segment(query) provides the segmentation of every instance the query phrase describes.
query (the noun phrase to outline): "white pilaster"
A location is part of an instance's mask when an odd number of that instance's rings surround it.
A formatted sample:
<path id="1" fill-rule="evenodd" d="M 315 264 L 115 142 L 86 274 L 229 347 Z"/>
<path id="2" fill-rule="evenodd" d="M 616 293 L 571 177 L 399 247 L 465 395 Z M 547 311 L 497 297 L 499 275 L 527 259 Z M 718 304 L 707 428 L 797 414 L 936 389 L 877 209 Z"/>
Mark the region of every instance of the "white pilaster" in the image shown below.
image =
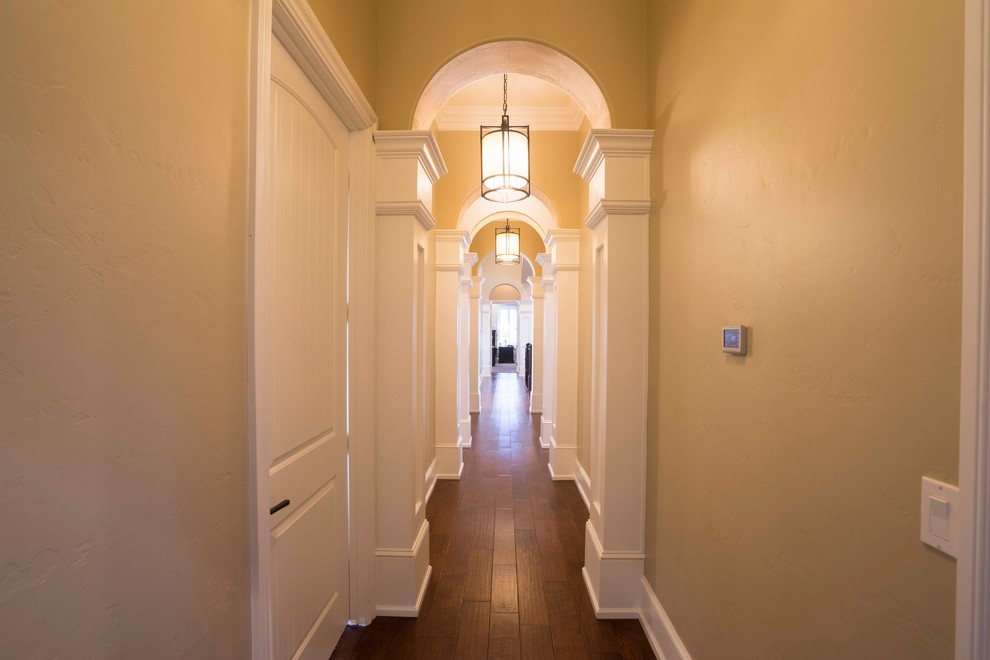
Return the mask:
<path id="1" fill-rule="evenodd" d="M 426 331 L 426 266 L 430 249 L 429 232 L 436 224 L 431 212 L 432 187 L 446 170 L 435 139 L 429 132 L 389 131 L 375 133 L 376 209 L 376 263 L 378 268 L 376 289 L 375 388 L 377 441 L 376 454 L 375 610 L 378 615 L 417 616 L 429 578 L 429 525 L 425 517 L 426 482 L 427 428 L 426 354 L 428 349 Z"/>
<path id="2" fill-rule="evenodd" d="M 525 347 L 527 343 L 532 343 L 533 306 L 531 300 L 527 301 L 519 301 L 518 306 L 518 344 L 517 348 L 518 354 L 516 359 L 517 363 L 517 374 L 521 377 L 525 377 Z"/>
<path id="3" fill-rule="evenodd" d="M 470 292 L 473 284 L 472 267 L 479 261 L 476 253 L 465 253 L 458 297 L 458 377 L 457 385 L 458 391 L 457 404 L 459 432 L 463 448 L 468 448 L 472 446 L 471 424 L 469 398 L 470 390 L 470 358 L 472 341 L 471 330 L 471 309 Z"/>
<path id="4" fill-rule="evenodd" d="M 590 519 L 586 525 L 585 578 L 598 618 L 638 617 L 640 602 L 637 592 L 644 570 L 645 489 L 648 340 L 649 222 L 649 161 L 653 130 L 591 130 L 574 170 L 589 184 L 589 212 L 585 225 L 593 231 L 593 287 L 591 449 Z"/>
<path id="5" fill-rule="evenodd" d="M 491 355 L 491 333 L 492 329 L 491 316 L 491 302 L 488 300 L 480 300 L 479 304 L 480 310 L 480 314 L 481 334 L 479 347 L 481 364 L 481 371 L 479 379 L 479 390 L 485 379 L 489 379 L 491 375 L 492 362 Z"/>
<path id="6" fill-rule="evenodd" d="M 555 391 L 554 384 L 556 372 L 556 317 L 554 289 L 554 281 L 550 272 L 552 265 L 549 253 L 542 253 L 537 256 L 537 261 L 543 269 L 541 284 L 544 294 L 543 369 L 543 403 L 541 419 L 540 444 L 542 448 L 549 449 L 553 435 L 553 423 L 555 404 Z"/>
<path id="7" fill-rule="evenodd" d="M 484 278 L 474 275 L 469 295 L 470 307 L 469 311 L 470 317 L 469 331 L 470 335 L 469 362 L 469 413 L 480 413 L 480 375 L 482 367 L 481 360 L 485 344 L 480 315 L 481 311 L 480 300 Z"/>
<path id="8" fill-rule="evenodd" d="M 530 397 L 530 413 L 535 415 L 543 412 L 543 365 L 544 343 L 544 304 L 545 294 L 542 284 L 542 278 L 533 276 L 528 280 L 531 288 L 532 304 L 533 309 L 532 318 L 532 343 L 533 347 L 532 370 Z"/>
<path id="9" fill-rule="evenodd" d="M 434 234 L 436 254 L 435 263 L 436 290 L 435 301 L 435 372 L 434 401 L 435 447 L 438 479 L 459 479 L 463 468 L 462 450 L 465 440 L 461 435 L 458 399 L 459 326 L 460 322 L 461 280 L 465 273 L 465 256 L 469 243 L 469 234 L 463 231 L 451 230 L 436 230 Z"/>
<path id="10" fill-rule="evenodd" d="M 554 281 L 556 312 L 555 408 L 553 421 L 554 427 L 550 445 L 550 456 L 549 467 L 553 480 L 572 480 L 576 476 L 578 376 L 578 330 L 580 230 L 550 230 L 546 241 L 551 255 L 551 271 Z"/>

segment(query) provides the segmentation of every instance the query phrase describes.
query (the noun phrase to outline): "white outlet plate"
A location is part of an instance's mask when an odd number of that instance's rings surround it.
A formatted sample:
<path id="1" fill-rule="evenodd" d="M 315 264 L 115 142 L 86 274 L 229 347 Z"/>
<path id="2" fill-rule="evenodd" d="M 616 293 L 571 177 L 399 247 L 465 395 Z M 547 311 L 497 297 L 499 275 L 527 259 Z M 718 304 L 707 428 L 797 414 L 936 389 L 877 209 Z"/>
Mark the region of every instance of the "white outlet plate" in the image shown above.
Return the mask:
<path id="1" fill-rule="evenodd" d="M 957 557 L 957 551 L 959 540 L 959 491 L 958 487 L 923 476 L 921 494 L 921 541 L 953 557 Z"/>

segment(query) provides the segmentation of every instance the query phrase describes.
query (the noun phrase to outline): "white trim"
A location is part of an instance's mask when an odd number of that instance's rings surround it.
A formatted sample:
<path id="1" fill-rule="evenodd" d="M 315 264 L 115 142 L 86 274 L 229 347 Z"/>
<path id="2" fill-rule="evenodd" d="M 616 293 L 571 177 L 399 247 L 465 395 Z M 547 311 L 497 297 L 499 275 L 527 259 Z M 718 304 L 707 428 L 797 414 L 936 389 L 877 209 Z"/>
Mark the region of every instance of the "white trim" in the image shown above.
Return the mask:
<path id="1" fill-rule="evenodd" d="M 575 460 L 576 472 L 575 481 L 580 495 L 586 507 L 590 510 L 591 479 L 579 459 Z"/>
<path id="2" fill-rule="evenodd" d="M 248 228 L 248 307 L 247 311 L 248 367 L 248 465 L 251 602 L 252 656 L 253 660 L 265 660 L 270 656 L 271 638 L 270 531 L 263 512 L 270 502 L 269 467 L 271 460 L 268 444 L 258 438 L 270 436 L 270 419 L 258 417 L 257 401 L 270 399 L 269 392 L 258 392 L 270 383 L 270 379 L 257 377 L 258 371 L 269 371 L 270 365 L 257 363 L 257 349 L 256 318 L 266 318 L 268 297 L 262 287 L 267 285 L 267 260 L 254 258 L 268 241 L 268 152 L 270 141 L 270 123 L 269 100 L 271 79 L 272 0 L 254 0 L 252 19 L 250 114 L 250 145 Z"/>
<path id="3" fill-rule="evenodd" d="M 415 605 L 411 606 L 391 605 L 378 606 L 376 609 L 376 616 L 387 616 L 411 618 L 417 617 L 421 608 L 432 573 L 432 566 L 429 565 L 419 588 Z"/>
<path id="4" fill-rule="evenodd" d="M 348 381 L 349 447 L 351 546 L 350 568 L 351 584 L 350 618 L 363 625 L 371 622 L 375 612 L 375 562 L 374 558 L 376 521 L 376 343 L 376 223 L 374 198 L 375 182 L 375 148 L 370 128 L 350 134 L 350 173 L 348 283 Z"/>
<path id="5" fill-rule="evenodd" d="M 637 216 L 649 214 L 651 207 L 651 200 L 610 200 L 602 198 L 598 201 L 588 214 L 585 220 L 585 226 L 593 230 L 608 216 L 624 216 L 632 215 Z"/>
<path id="6" fill-rule="evenodd" d="M 509 203 L 499 203 L 488 200 L 480 196 L 480 186 L 472 190 L 464 199 L 458 211 L 457 229 L 468 232 L 471 240 L 487 225 L 491 222 L 508 218 L 529 224 L 544 240 L 548 231 L 559 228 L 559 212 L 551 198 L 536 185 L 532 185 L 532 194 L 522 201 Z"/>
<path id="7" fill-rule="evenodd" d="M 422 201 L 418 200 L 412 201 L 380 201 L 376 202 L 376 211 L 378 216 L 410 216 L 415 218 L 427 232 L 436 226 L 437 222 L 430 210 Z"/>
<path id="8" fill-rule="evenodd" d="M 641 624 L 654 652 L 660 660 L 691 660 L 691 657 L 645 576 L 641 580 L 641 609 L 639 615 Z"/>
<path id="9" fill-rule="evenodd" d="M 425 479 L 426 493 L 424 499 L 424 504 L 428 504 L 430 500 L 437 482 L 437 461 L 435 457 L 434 458 L 426 472 Z"/>
<path id="10" fill-rule="evenodd" d="M 424 519 L 412 547 L 408 549 L 404 548 L 380 548 L 375 551 L 376 569 L 379 579 L 376 585 L 376 600 L 390 604 L 376 606 L 375 614 L 381 616 L 414 617 L 418 616 L 432 572 L 428 555 L 429 522 Z M 414 587 L 417 595 L 414 602 L 409 604 L 396 603 L 406 594 L 411 594 Z M 416 586 L 416 576 L 420 574 L 422 575 Z"/>
<path id="11" fill-rule="evenodd" d="M 270 544 L 267 513 L 270 497 L 268 467 L 271 463 L 267 443 L 259 440 L 270 435 L 270 419 L 258 417 L 257 401 L 269 396 L 258 389 L 268 387 L 269 379 L 257 375 L 270 371 L 270 365 L 256 362 L 257 331 L 255 319 L 268 317 L 266 260 L 257 257 L 265 252 L 268 239 L 268 146 L 270 142 L 269 106 L 272 38 L 276 35 L 340 119 L 352 133 L 352 143 L 361 141 L 354 132 L 369 129 L 378 121 L 374 112 L 305 0 L 254 0 L 252 5 L 250 59 L 249 126 L 248 291 L 247 317 L 248 355 L 248 466 L 251 591 L 252 659 L 263 660 L 270 656 L 271 626 Z M 352 538 L 361 539 L 349 552 L 358 554 L 356 563 L 352 557 L 350 609 L 360 615 L 365 608 L 353 603 L 374 588 L 374 573 L 368 574 L 368 562 L 361 559 L 366 553 L 370 562 L 373 543 L 368 540 L 374 529 L 374 517 L 353 516 Z M 352 182 L 357 181 L 360 192 L 350 200 L 351 214 L 370 204 L 369 168 L 360 168 L 362 154 L 349 164 Z M 373 488 L 373 468 L 370 472 L 364 452 L 349 470 L 348 485 L 353 502 L 356 491 L 364 492 L 369 482 Z"/>
<path id="12" fill-rule="evenodd" d="M 990 0 L 967 0 L 965 27 L 964 175 L 963 290 L 959 471 L 962 517 L 959 560 L 957 564 L 955 656 L 958 660 L 990 657 L 990 336 L 990 180 L 990 51 Z"/>

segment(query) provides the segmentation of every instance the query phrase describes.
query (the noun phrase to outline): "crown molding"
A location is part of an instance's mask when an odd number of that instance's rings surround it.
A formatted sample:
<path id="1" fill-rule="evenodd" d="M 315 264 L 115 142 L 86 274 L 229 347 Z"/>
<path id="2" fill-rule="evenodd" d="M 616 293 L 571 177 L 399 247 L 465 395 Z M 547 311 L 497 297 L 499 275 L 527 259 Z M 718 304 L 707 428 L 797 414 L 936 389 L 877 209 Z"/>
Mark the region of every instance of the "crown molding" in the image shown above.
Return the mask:
<path id="1" fill-rule="evenodd" d="M 370 128 L 379 122 L 377 116 L 306 0 L 274 0 L 272 4 L 272 31 L 293 55 L 318 90 L 348 129 L 352 131 Z"/>
<path id="2" fill-rule="evenodd" d="M 573 171 L 585 181 L 590 181 L 606 157 L 649 157 L 651 151 L 654 132 L 652 129 L 591 129 L 580 152 Z"/>
<path id="3" fill-rule="evenodd" d="M 431 131 L 375 131 L 374 136 L 377 155 L 382 158 L 417 158 L 433 185 L 448 171 L 435 137 Z"/>
<path id="4" fill-rule="evenodd" d="M 411 216 L 416 218 L 427 231 L 433 230 L 436 226 L 437 222 L 429 209 L 420 200 L 413 201 L 380 201 L 376 202 L 376 214 L 379 216 Z"/>
<path id="5" fill-rule="evenodd" d="M 590 229 L 595 229 L 606 217 L 615 216 L 640 216 L 649 214 L 651 207 L 651 200 L 613 200 L 601 199 L 589 213 L 584 223 Z"/>

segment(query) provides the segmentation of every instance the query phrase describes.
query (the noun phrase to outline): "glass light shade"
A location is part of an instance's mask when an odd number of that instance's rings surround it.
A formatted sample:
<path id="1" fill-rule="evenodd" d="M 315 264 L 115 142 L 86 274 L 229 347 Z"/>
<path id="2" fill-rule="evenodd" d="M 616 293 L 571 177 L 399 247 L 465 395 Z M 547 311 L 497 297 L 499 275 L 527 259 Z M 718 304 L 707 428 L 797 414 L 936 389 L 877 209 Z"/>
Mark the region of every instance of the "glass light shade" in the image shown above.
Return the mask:
<path id="1" fill-rule="evenodd" d="M 496 239 L 495 260 L 496 264 L 516 264 L 520 262 L 520 230 L 510 228 L 507 220 L 505 228 L 496 229 Z"/>
<path id="2" fill-rule="evenodd" d="M 481 126 L 481 163 L 482 197 L 497 202 L 514 202 L 527 198 L 530 194 L 529 149 L 529 126 L 509 126 L 507 116 L 503 115 L 501 126 Z"/>

